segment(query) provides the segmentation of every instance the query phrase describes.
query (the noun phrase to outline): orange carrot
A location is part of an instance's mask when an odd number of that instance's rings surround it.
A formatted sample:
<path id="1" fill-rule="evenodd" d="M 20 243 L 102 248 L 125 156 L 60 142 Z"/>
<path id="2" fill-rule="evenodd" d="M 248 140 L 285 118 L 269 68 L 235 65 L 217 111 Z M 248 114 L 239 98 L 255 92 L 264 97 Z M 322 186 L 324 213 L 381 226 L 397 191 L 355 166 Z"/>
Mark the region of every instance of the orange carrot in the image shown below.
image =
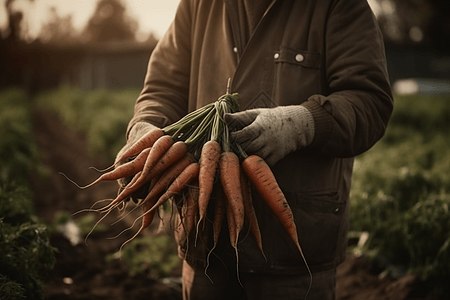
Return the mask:
<path id="1" fill-rule="evenodd" d="M 101 207 L 101 211 L 106 211 L 115 208 L 120 202 L 124 201 L 134 193 L 138 191 L 141 187 L 142 186 L 136 186 L 134 183 L 141 177 L 139 177 L 142 172 L 141 170 L 140 172 L 136 174 L 136 176 L 132 179 L 128 185 L 132 185 L 135 187 L 131 188 L 128 188 L 128 186 L 122 189 L 116 197 L 116 198 L 112 200 L 109 204 L 102 208 Z"/>
<path id="2" fill-rule="evenodd" d="M 228 203 L 233 212 L 234 222 L 236 233 L 236 240 L 243 227 L 244 223 L 244 206 L 241 186 L 240 175 L 240 167 L 239 160 L 236 154 L 232 152 L 227 151 L 222 153 L 220 157 L 219 164 L 219 171 L 221 184 Z"/>
<path id="3" fill-rule="evenodd" d="M 227 201 L 225 204 L 225 208 L 226 216 L 228 227 L 229 232 L 230 242 L 233 248 L 237 249 L 237 234 L 234 217 L 233 212 L 233 210 L 231 206 Z"/>
<path id="4" fill-rule="evenodd" d="M 200 169 L 198 178 L 199 180 L 199 220 L 197 224 L 197 227 L 206 215 L 209 199 L 212 193 L 216 170 L 217 168 L 221 150 L 220 145 L 216 140 L 210 140 L 203 145 L 200 158 Z"/>
<path id="5" fill-rule="evenodd" d="M 154 211 L 150 211 L 150 210 L 156 202 L 155 200 L 151 201 L 147 201 L 142 203 L 142 208 L 144 212 L 143 216 L 142 217 L 142 223 L 141 227 L 139 231 L 140 232 L 146 228 L 150 225 L 154 217 L 156 210 Z"/>
<path id="6" fill-rule="evenodd" d="M 200 167 L 198 163 L 194 162 L 185 168 L 180 174 L 171 184 L 167 189 L 165 193 L 160 197 L 151 210 L 155 209 L 166 202 L 169 199 L 182 191 L 184 188 L 198 177 Z"/>
<path id="7" fill-rule="evenodd" d="M 144 199 L 150 198 L 157 197 L 162 194 L 167 187 L 175 180 L 186 167 L 195 161 L 194 155 L 187 153 L 184 157 L 177 161 L 165 171 L 162 173 L 160 178 L 158 179 L 150 190 L 146 198 Z M 162 166 L 163 164 L 159 164 Z"/>
<path id="8" fill-rule="evenodd" d="M 213 220 L 213 248 L 211 249 L 211 253 L 213 250 L 217 245 L 221 229 L 223 218 L 224 220 L 225 212 L 225 204 L 226 198 L 225 200 L 225 195 L 222 188 L 219 185 L 216 190 L 215 197 L 214 219 Z"/>
<path id="9" fill-rule="evenodd" d="M 197 210 L 198 212 L 198 195 L 199 197 L 198 181 L 195 181 L 189 188 L 187 197 L 186 198 L 184 206 L 184 214 L 183 212 L 185 227 L 187 237 L 192 230 L 195 225 Z"/>
<path id="10" fill-rule="evenodd" d="M 138 181 L 136 181 L 135 185 L 142 185 L 147 182 L 151 180 L 154 176 L 160 173 L 169 167 L 181 158 L 187 153 L 187 146 L 184 142 L 180 141 L 174 143 L 173 139 L 169 136 L 164 136 L 157 141 L 150 151 L 145 164 L 143 168 L 143 171 Z"/>
<path id="11" fill-rule="evenodd" d="M 61 173 L 63 175 L 70 181 L 76 185 L 81 189 L 85 189 L 99 183 L 103 181 L 108 181 L 115 180 L 126 177 L 131 176 L 136 174 L 143 169 L 143 167 L 150 150 L 151 149 L 147 148 L 142 151 L 135 159 L 119 166 L 115 169 L 107 173 L 103 174 L 93 182 L 85 186 L 80 186 L 66 176 L 65 174 Z"/>
<path id="12" fill-rule="evenodd" d="M 128 157 L 130 157 L 138 154 L 146 148 L 152 147 L 155 142 L 161 137 L 165 134 L 164 133 L 162 129 L 158 128 L 154 128 L 145 134 L 138 140 L 129 148 L 126 151 L 116 158 L 116 162 L 119 162 Z"/>
<path id="13" fill-rule="evenodd" d="M 270 168 L 264 160 L 258 156 L 254 155 L 251 155 L 242 162 L 242 167 L 246 175 L 254 186 L 262 198 L 284 227 L 295 244 L 299 248 L 298 236 L 292 212 L 289 205 Z"/>
<path id="14" fill-rule="evenodd" d="M 226 206 L 225 208 L 226 202 L 225 195 L 221 186 L 219 184 L 215 189 L 215 202 L 213 224 L 213 246 L 210 250 L 207 256 L 207 264 L 205 270 L 205 274 L 209 277 L 207 274 L 207 270 L 209 266 L 209 260 L 210 256 L 216 247 L 218 242 L 221 230 L 223 220 L 225 216 L 226 210 Z"/>
<path id="15" fill-rule="evenodd" d="M 188 152 L 188 148 L 187 144 L 183 141 L 176 141 L 156 163 L 147 175 L 146 181 L 153 178 L 157 175 L 160 174 L 176 163 L 181 159 L 185 157 Z"/>
<path id="16" fill-rule="evenodd" d="M 197 216 L 198 208 L 198 180 L 194 180 L 192 184 L 188 188 L 187 194 L 183 201 L 183 204 L 181 210 L 181 217 L 182 225 L 184 229 L 186 238 L 188 239 L 195 225 Z M 189 251 L 189 243 L 187 243 L 186 253 L 190 252 Z"/>
<path id="17" fill-rule="evenodd" d="M 243 170 L 262 198 L 281 223 L 288 233 L 290 237 L 297 247 L 302 257 L 310 276 L 312 281 L 312 275 L 300 245 L 292 211 L 282 191 L 277 182 L 275 177 L 267 163 L 260 157 L 256 155 L 249 155 L 242 163 Z M 310 283 L 310 289 L 311 287 L 311 282 Z"/>
<path id="18" fill-rule="evenodd" d="M 261 234 L 258 221 L 256 215 L 255 211 L 253 206 L 252 199 L 251 189 L 249 181 L 247 177 L 241 167 L 240 169 L 242 194 L 243 198 L 245 216 L 248 221 L 250 229 L 265 259 L 266 258 L 263 250 Z"/>
<path id="19" fill-rule="evenodd" d="M 227 221 L 228 225 L 230 242 L 235 251 L 236 259 L 236 268 L 237 278 L 240 285 L 242 286 L 242 284 L 240 281 L 239 276 L 239 272 L 238 268 L 239 264 L 238 255 L 237 243 L 238 239 L 238 233 L 236 229 L 235 218 L 232 206 L 228 201 L 225 201 L 225 209 Z"/>
<path id="20" fill-rule="evenodd" d="M 163 135 L 156 141 L 155 142 L 151 148 L 145 164 L 144 167 L 144 172 L 149 172 L 154 165 L 166 152 L 169 148 L 173 145 L 174 141 L 172 137 L 167 135 Z"/>

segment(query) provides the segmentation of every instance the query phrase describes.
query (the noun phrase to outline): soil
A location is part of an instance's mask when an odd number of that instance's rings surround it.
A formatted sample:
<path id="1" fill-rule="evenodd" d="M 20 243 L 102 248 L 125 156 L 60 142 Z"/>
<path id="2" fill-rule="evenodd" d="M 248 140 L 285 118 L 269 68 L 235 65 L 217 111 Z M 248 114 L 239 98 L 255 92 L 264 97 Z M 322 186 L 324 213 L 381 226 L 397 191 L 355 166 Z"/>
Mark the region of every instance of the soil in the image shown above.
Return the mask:
<path id="1" fill-rule="evenodd" d="M 131 235 L 123 234 L 121 238 L 107 239 L 118 234 L 125 227 L 119 226 L 108 226 L 106 230 L 99 233 L 94 233 L 89 237 L 87 246 L 84 241 L 74 246 L 60 233 L 51 234 L 51 243 L 57 250 L 55 267 L 49 271 L 44 291 L 45 298 L 51 300 L 61 299 L 80 300 L 100 299 L 116 300 L 131 299 L 135 300 L 144 299 L 176 300 L 181 298 L 180 267 L 176 268 L 170 277 L 158 280 L 144 276 L 131 277 L 125 263 L 119 259 L 105 260 L 106 256 L 116 252 L 120 246 Z M 77 183 L 86 184 L 97 177 L 98 173 L 89 169 L 90 166 L 105 166 L 105 162 L 89 155 L 88 145 L 85 139 L 73 130 L 63 125 L 57 118 L 46 112 L 39 112 L 35 117 L 35 138 L 44 155 L 43 159 L 50 171 L 49 177 L 32 178 L 32 186 L 36 204 L 36 210 L 39 217 L 48 224 L 53 224 L 57 212 L 68 212 L 73 213 L 90 206 L 99 199 L 113 198 L 117 192 L 117 183 L 112 182 L 103 183 L 85 190 L 78 188 L 58 173 L 63 172 Z M 436 299 L 429 296 L 421 295 L 417 279 L 413 274 L 396 279 L 378 274 L 372 264 L 364 257 L 349 255 L 346 260 L 338 269 L 336 293 L 338 300 L 354 300 L 358 299 L 371 300 L 426 300 Z M 115 215 L 105 219 L 104 224 L 110 224 L 118 219 Z M 150 234 L 150 229 L 146 234 Z"/>

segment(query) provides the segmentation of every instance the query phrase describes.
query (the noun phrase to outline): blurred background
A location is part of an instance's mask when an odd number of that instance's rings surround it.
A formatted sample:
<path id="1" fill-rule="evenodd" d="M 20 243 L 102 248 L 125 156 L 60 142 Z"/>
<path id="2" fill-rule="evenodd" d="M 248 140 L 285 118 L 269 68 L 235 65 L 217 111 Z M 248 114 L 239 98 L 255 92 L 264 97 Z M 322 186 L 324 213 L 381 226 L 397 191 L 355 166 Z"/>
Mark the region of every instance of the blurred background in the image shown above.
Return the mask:
<path id="1" fill-rule="evenodd" d="M 113 0 L 97 1 L 81 0 L 77 1 L 37 0 L 2 0 L 0 15 L 1 41 L 1 63 L 0 87 L 15 85 L 25 86 L 30 93 L 63 85 L 77 86 L 84 89 L 107 88 L 138 87 L 142 82 L 148 58 L 158 38 L 162 36 L 171 22 L 178 4 L 178 0 L 162 1 L 117 1 Z"/>
<path id="2" fill-rule="evenodd" d="M 2 0 L 0 8 L 1 52 L 0 87 L 15 85 L 25 86 L 31 92 L 56 87 L 63 84 L 74 85 L 86 89 L 140 86 L 148 57 L 157 40 L 164 34 L 174 15 L 178 1 L 112 0 L 96 1 L 80 0 L 76 1 L 38 0 Z M 450 66 L 449 51 L 449 36 L 450 26 L 448 1 L 430 0 L 401 1 L 397 0 L 368 0 L 378 18 L 385 37 L 391 80 L 395 82 L 400 79 L 421 77 L 437 79 L 448 79 Z"/>
<path id="3" fill-rule="evenodd" d="M 171 208 L 154 221 L 151 227 L 119 252 L 120 246 L 138 229 L 133 224 L 138 212 L 122 215 L 111 214 L 93 229 L 100 216 L 94 213 L 73 213 L 90 207 L 99 200 L 114 198 L 117 193 L 116 182 L 106 182 L 85 190 L 80 189 L 62 176 L 61 172 L 81 185 L 89 183 L 100 175 L 89 167 L 107 168 L 125 142 L 125 130 L 133 112 L 133 105 L 142 87 L 148 60 L 156 44 L 166 31 L 174 16 L 179 0 L 0 0 L 0 299 L 138 299 L 180 299 L 180 264 L 170 230 Z M 394 300 L 437 300 L 450 298 L 450 146 L 450 0 L 368 0 L 384 34 L 390 80 L 394 89 L 395 109 L 385 136 L 370 150 L 356 158 L 350 206 L 351 220 L 348 259 L 338 268 L 337 299 Z M 90 232 L 86 245 L 83 241 Z"/>

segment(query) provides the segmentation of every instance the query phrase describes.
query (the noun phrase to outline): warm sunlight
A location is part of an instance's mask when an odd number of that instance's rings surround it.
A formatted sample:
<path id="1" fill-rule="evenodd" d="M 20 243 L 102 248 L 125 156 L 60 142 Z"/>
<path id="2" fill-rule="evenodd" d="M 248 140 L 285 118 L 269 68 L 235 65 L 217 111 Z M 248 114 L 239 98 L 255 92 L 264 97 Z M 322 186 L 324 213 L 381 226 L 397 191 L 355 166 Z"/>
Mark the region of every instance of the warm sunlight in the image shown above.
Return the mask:
<path id="1" fill-rule="evenodd" d="M 55 7 L 58 14 L 63 17 L 68 15 L 72 15 L 72 21 L 75 29 L 81 30 L 94 11 L 97 1 L 89 0 L 36 0 L 32 1 L 26 0 L 16 0 L 13 5 L 24 12 L 25 29 L 28 33 L 28 38 L 34 39 L 39 34 L 42 24 L 50 15 L 50 8 Z M 137 38 L 143 35 L 147 36 L 150 32 L 154 33 L 156 37 L 161 37 L 165 32 L 173 19 L 179 0 L 167 0 L 163 1 L 147 0 L 122 0 L 126 6 L 128 14 L 139 22 L 139 31 Z M 5 10 L 5 0 L 0 0 L 0 27 L 3 31 L 7 24 L 7 16 Z"/>

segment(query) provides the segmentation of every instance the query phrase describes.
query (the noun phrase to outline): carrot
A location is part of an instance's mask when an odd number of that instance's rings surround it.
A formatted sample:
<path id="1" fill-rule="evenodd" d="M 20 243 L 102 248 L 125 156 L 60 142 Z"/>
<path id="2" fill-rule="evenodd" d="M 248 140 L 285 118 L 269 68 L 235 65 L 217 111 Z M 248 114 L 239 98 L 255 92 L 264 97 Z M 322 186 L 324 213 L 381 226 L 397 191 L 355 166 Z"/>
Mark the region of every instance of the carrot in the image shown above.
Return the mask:
<path id="1" fill-rule="evenodd" d="M 219 164 L 219 171 L 221 184 L 228 203 L 233 212 L 234 222 L 236 233 L 236 240 L 243 227 L 244 223 L 244 205 L 241 186 L 240 175 L 240 167 L 239 160 L 236 154 L 232 152 L 227 151 L 222 153 L 220 157 Z"/>
<path id="2" fill-rule="evenodd" d="M 224 220 L 225 212 L 225 195 L 222 188 L 219 186 L 217 189 L 216 193 L 215 202 L 214 214 L 213 225 L 213 247 L 210 252 L 212 252 L 217 245 L 221 229 L 223 218 Z"/>
<path id="3" fill-rule="evenodd" d="M 141 227 L 139 231 L 140 232 L 146 228 L 150 225 L 154 217 L 156 211 L 151 212 L 150 210 L 153 206 L 155 203 L 155 201 L 147 201 L 142 203 L 142 208 L 144 212 L 144 214 L 142 218 L 142 223 Z"/>
<path id="4" fill-rule="evenodd" d="M 250 229 L 265 259 L 267 260 L 263 250 L 261 234 L 258 221 L 256 215 L 255 211 L 253 206 L 252 199 L 251 189 L 249 181 L 247 177 L 241 167 L 240 169 L 242 194 L 243 198 L 245 216 L 248 221 Z"/>
<path id="5" fill-rule="evenodd" d="M 311 280 L 309 288 L 311 288 L 312 280 L 312 275 L 300 245 L 292 211 L 282 191 L 277 182 L 275 177 L 267 163 L 260 157 L 256 155 L 251 155 L 243 160 L 242 165 L 243 170 L 264 201 L 281 223 L 298 249 L 309 273 Z"/>
<path id="6" fill-rule="evenodd" d="M 181 159 L 185 157 L 188 153 L 188 148 L 187 144 L 183 141 L 176 141 L 156 163 L 147 175 L 146 181 L 151 180 L 155 176 L 162 173 Z M 190 159 L 194 157 L 190 154 L 192 156 Z"/>
<path id="7" fill-rule="evenodd" d="M 164 131 L 162 129 L 158 128 L 154 128 L 142 136 L 140 139 L 133 143 L 131 147 L 129 148 L 119 156 L 116 158 L 116 162 L 119 162 L 128 157 L 130 157 L 138 154 L 146 148 L 152 147 L 155 142 L 161 137 L 164 135 Z"/>
<path id="8" fill-rule="evenodd" d="M 226 202 L 225 195 L 221 186 L 219 184 L 215 190 L 215 202 L 213 224 L 213 245 L 209 252 L 207 256 L 207 264 L 205 268 L 205 275 L 209 277 L 207 274 L 207 270 L 209 266 L 210 256 L 216 247 L 218 242 L 221 230 L 223 220 L 225 216 L 226 210 L 226 206 L 225 208 Z M 210 279 L 212 282 L 211 278 Z"/>
<path id="9" fill-rule="evenodd" d="M 195 221 L 198 208 L 198 198 L 199 194 L 198 185 L 198 181 L 195 181 L 189 188 L 187 197 L 185 201 L 184 208 L 184 213 L 183 213 L 185 221 L 185 228 L 187 237 L 192 230 L 195 225 Z"/>
<path id="10" fill-rule="evenodd" d="M 162 173 L 160 178 L 158 179 L 150 190 L 147 196 L 144 201 L 148 198 L 156 197 L 164 192 L 164 188 L 165 190 L 185 168 L 192 163 L 196 161 L 193 155 L 188 152 L 185 156 L 176 162 L 165 171 Z"/>
<path id="11" fill-rule="evenodd" d="M 189 185 L 186 197 L 184 198 L 181 210 L 181 215 L 182 225 L 184 229 L 186 237 L 188 240 L 193 228 L 194 228 L 197 216 L 198 206 L 198 180 L 196 180 L 190 185 Z M 187 243 L 186 254 L 189 250 L 189 243 Z"/>
<path id="12" fill-rule="evenodd" d="M 122 189 L 116 197 L 116 198 L 112 200 L 109 204 L 99 210 L 104 211 L 110 210 L 116 207 L 121 202 L 125 200 L 129 197 L 134 193 L 138 191 L 141 187 L 134 184 L 140 177 L 139 176 L 142 171 L 138 173 L 137 173 L 135 177 L 132 179 L 128 185 L 132 185 L 134 187 L 130 188 L 127 187 Z"/>
<path id="13" fill-rule="evenodd" d="M 113 225 L 121 221 L 127 217 L 129 215 L 137 208 L 141 206 L 142 206 L 143 200 L 144 199 L 140 199 L 136 206 L 135 206 L 129 211 L 125 213 L 125 210 L 121 217 L 112 224 L 110 225 Z M 159 179 L 159 177 L 155 177 L 151 182 L 149 188 L 150 189 L 154 186 L 155 182 Z M 130 229 L 135 226 L 131 226 L 131 228 L 126 229 L 120 233 L 115 237 L 117 237 L 123 233 L 124 232 Z"/>
<path id="14" fill-rule="evenodd" d="M 289 235 L 296 245 L 299 247 L 297 231 L 292 212 L 287 201 L 274 176 L 270 168 L 263 159 L 255 155 L 251 155 L 242 162 L 242 167 L 246 175 L 255 187 L 259 194 L 287 231 Z"/>
<path id="15" fill-rule="evenodd" d="M 154 165 L 166 152 L 169 148 L 173 145 L 174 141 L 172 137 L 167 135 L 163 135 L 156 141 L 155 142 L 151 148 L 151 149 L 148 156 L 143 170 L 145 173 L 149 172 Z"/>
<path id="16" fill-rule="evenodd" d="M 239 266 L 238 253 L 237 245 L 238 237 L 238 233 L 236 229 L 235 218 L 232 206 L 228 201 L 225 201 L 225 209 L 226 217 L 228 225 L 230 242 L 232 247 L 234 248 L 236 257 L 236 268 L 237 278 L 240 285 L 242 286 L 242 283 L 240 282 L 239 275 L 238 264 Z"/>
<path id="17" fill-rule="evenodd" d="M 160 197 L 151 210 L 155 209 L 164 203 L 169 199 L 175 195 L 179 193 L 189 184 L 198 177 L 200 167 L 198 163 L 194 162 L 187 166 L 171 184 L 167 189 L 165 193 Z"/>
<path id="18" fill-rule="evenodd" d="M 142 185 L 146 182 L 150 181 L 154 176 L 160 173 L 169 167 L 178 160 L 184 156 L 187 152 L 187 146 L 184 142 L 180 141 L 174 143 L 173 139 L 169 136 L 164 136 L 159 139 L 151 149 L 144 166 L 143 171 L 139 179 L 134 184 L 139 186 Z"/>
<path id="19" fill-rule="evenodd" d="M 119 166 L 115 169 L 107 173 L 103 174 L 91 183 L 85 186 L 80 186 L 72 180 L 68 178 L 65 174 L 60 172 L 65 177 L 74 184 L 81 189 L 85 189 L 90 187 L 103 181 L 108 181 L 115 180 L 126 177 L 134 175 L 141 171 L 143 167 L 150 150 L 151 149 L 147 148 L 142 151 L 135 159 Z"/>
<path id="20" fill-rule="evenodd" d="M 199 182 L 199 220 L 197 224 L 197 227 L 206 215 L 209 199 L 212 193 L 216 170 L 220 156 L 220 144 L 214 140 L 210 140 L 203 145 L 200 158 L 200 169 L 198 178 Z"/>
<path id="21" fill-rule="evenodd" d="M 233 248 L 237 249 L 237 234 L 234 217 L 233 212 L 233 210 L 231 206 L 227 201 L 225 204 L 225 210 L 226 216 L 229 232 L 230 242 Z"/>

